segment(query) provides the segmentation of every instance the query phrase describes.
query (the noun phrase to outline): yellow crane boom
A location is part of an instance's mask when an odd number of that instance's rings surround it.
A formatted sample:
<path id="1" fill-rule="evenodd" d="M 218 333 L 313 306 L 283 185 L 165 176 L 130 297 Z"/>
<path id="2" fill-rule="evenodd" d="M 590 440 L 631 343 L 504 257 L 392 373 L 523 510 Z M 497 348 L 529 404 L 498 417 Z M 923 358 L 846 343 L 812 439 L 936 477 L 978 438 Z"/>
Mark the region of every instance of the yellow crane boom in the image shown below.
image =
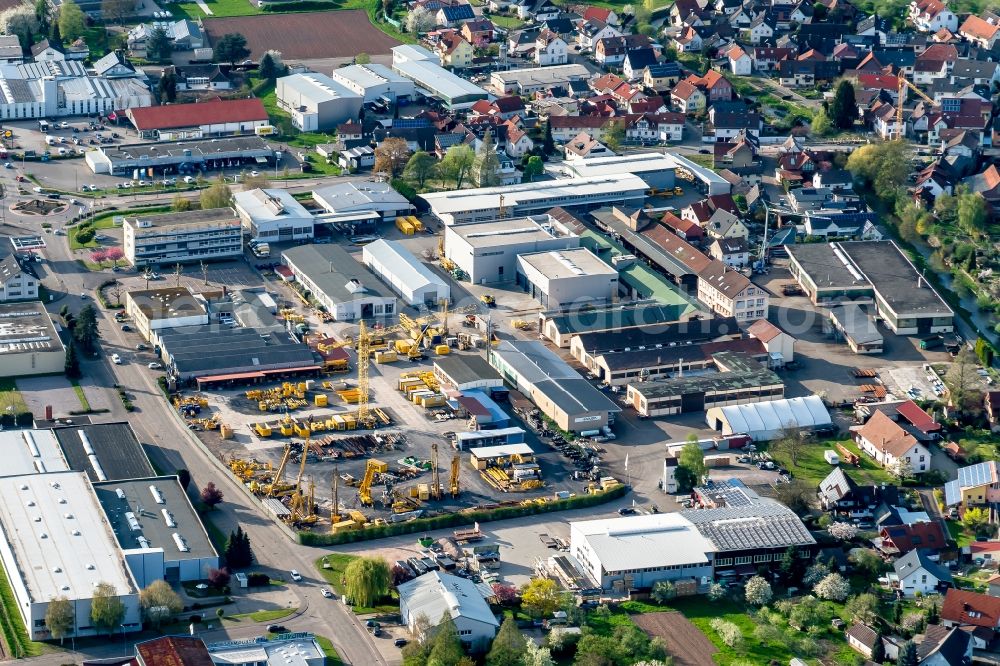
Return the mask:
<path id="1" fill-rule="evenodd" d="M 938 106 L 935 101 L 906 79 L 902 71 L 900 71 L 897 77 L 898 81 L 898 91 L 896 111 L 896 125 L 899 135 L 893 138 L 901 139 L 905 133 L 903 127 L 903 108 L 905 101 L 905 94 L 907 89 L 911 90 L 933 107 Z"/>
<path id="2" fill-rule="evenodd" d="M 451 460 L 450 475 L 449 480 L 450 492 L 453 498 L 458 496 L 460 492 L 459 476 L 460 472 L 460 455 L 456 453 Z"/>

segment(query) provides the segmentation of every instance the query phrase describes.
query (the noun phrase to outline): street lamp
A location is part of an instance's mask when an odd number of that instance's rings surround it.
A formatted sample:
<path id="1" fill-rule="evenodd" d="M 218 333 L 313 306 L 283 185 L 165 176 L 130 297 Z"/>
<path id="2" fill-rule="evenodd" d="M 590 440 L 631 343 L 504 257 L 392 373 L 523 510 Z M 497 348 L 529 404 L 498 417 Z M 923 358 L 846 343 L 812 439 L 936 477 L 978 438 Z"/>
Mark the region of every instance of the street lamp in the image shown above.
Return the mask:
<path id="1" fill-rule="evenodd" d="M 128 650 L 126 632 L 126 628 L 123 622 L 120 626 L 122 630 L 123 638 L 123 656 L 128 657 Z"/>

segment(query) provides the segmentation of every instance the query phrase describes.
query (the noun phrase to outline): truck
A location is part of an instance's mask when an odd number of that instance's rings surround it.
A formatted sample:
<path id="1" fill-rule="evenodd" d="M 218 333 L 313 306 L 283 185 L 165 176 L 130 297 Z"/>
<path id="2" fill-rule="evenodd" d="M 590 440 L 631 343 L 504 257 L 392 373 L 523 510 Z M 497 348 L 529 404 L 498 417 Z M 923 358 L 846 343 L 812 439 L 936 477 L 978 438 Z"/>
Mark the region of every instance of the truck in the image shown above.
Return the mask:
<path id="1" fill-rule="evenodd" d="M 839 465 L 840 460 L 838 454 L 833 450 L 824 450 L 824 458 L 828 464 L 833 465 Z"/>
<path id="2" fill-rule="evenodd" d="M 944 338 L 940 335 L 931 335 L 920 339 L 919 345 L 920 349 L 925 350 L 934 349 L 943 345 L 944 343 Z"/>
<path id="3" fill-rule="evenodd" d="M 456 541 L 465 542 L 480 541 L 483 537 L 478 522 L 476 522 L 472 528 L 458 529 L 453 531 L 453 535 Z"/>

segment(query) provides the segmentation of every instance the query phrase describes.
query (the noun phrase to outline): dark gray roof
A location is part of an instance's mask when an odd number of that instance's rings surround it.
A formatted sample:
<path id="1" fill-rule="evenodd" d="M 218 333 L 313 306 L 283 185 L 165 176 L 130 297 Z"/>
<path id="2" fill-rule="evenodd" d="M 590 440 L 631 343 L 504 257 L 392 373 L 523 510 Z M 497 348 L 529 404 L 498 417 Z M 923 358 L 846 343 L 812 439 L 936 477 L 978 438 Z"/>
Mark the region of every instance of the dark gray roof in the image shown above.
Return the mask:
<path id="1" fill-rule="evenodd" d="M 712 356 L 727 369 L 719 373 L 692 374 L 630 385 L 632 389 L 648 399 L 681 395 L 704 394 L 708 392 L 729 391 L 740 389 L 753 389 L 766 386 L 784 385 L 782 381 L 775 373 L 743 354 L 728 352 L 720 352 Z"/>
<path id="2" fill-rule="evenodd" d="M 445 375 L 458 384 L 465 384 L 479 380 L 496 379 L 502 378 L 498 372 L 492 368 L 484 358 L 478 355 L 463 354 L 465 355 L 451 355 L 435 358 L 434 365 Z"/>
<path id="3" fill-rule="evenodd" d="M 223 374 L 309 366 L 317 363 L 315 355 L 307 346 L 294 342 L 287 333 L 282 331 L 212 326 L 192 326 L 160 331 L 160 336 L 163 347 L 171 363 L 181 376 Z"/>
<path id="4" fill-rule="evenodd" d="M 561 334 L 599 335 L 602 331 L 615 331 L 603 334 L 608 341 L 613 341 L 615 336 L 628 335 L 630 330 L 635 330 L 649 334 L 668 330 L 668 324 L 676 321 L 687 306 L 667 306 L 651 300 L 612 305 L 570 313 L 546 315 L 546 320 L 552 323 Z M 739 329 L 734 319 L 712 319 L 707 322 L 728 322 L 727 333 L 736 333 Z M 603 349 L 618 347 L 608 347 L 604 341 L 599 343 Z M 688 325 L 694 328 L 695 320 Z"/>
<path id="5" fill-rule="evenodd" d="M 870 627 L 862 623 L 856 623 L 847 630 L 847 635 L 854 638 L 863 645 L 869 648 L 873 647 L 878 636 L 877 632 Z"/>
<path id="6" fill-rule="evenodd" d="M 393 295 L 383 287 L 375 275 L 343 248 L 335 244 L 317 245 L 310 244 L 291 248 L 282 252 L 287 263 L 303 273 L 327 296 L 335 302 L 347 302 L 363 296 L 382 297 L 389 298 Z M 352 291 L 347 286 L 353 280 L 359 281 L 364 289 L 363 293 Z"/>
<path id="7" fill-rule="evenodd" d="M 661 345 L 665 348 L 712 341 L 741 334 L 736 319 L 722 317 L 669 323 L 655 320 L 648 320 L 642 317 L 642 324 L 637 327 L 631 327 L 623 322 L 606 331 L 582 333 L 579 335 L 582 346 L 589 353 L 596 353 Z M 574 317 L 580 317 L 585 313 L 575 313 Z"/>
<path id="8" fill-rule="evenodd" d="M 836 466 L 819 485 L 819 494 L 828 501 L 835 502 L 847 497 L 853 490 L 857 484 L 849 478 L 842 468 Z"/>
<path id="9" fill-rule="evenodd" d="M 54 434 L 71 468 L 75 471 L 85 471 L 91 481 L 132 479 L 151 476 L 155 474 L 141 443 L 128 423 L 121 422 L 54 428 Z M 81 433 L 85 435 L 96 456 L 104 476 L 102 480 L 97 473 L 85 450 Z"/>
<path id="10" fill-rule="evenodd" d="M 897 559 L 894 563 L 894 569 L 897 576 L 901 579 L 915 571 L 921 568 L 925 569 L 928 573 L 934 576 L 941 582 L 952 582 L 952 578 L 951 574 L 948 570 L 929 558 L 924 550 L 920 549 L 914 549 Z"/>
<path id="11" fill-rule="evenodd" d="M 763 499 L 758 503 L 747 506 L 684 510 L 679 512 L 694 524 L 701 534 L 713 542 L 720 553 L 761 548 L 782 548 L 815 544 L 815 540 L 797 515 L 790 509 L 771 499 Z"/>
<path id="12" fill-rule="evenodd" d="M 872 284 L 883 301 L 898 314 L 907 314 L 952 313 L 951 309 L 925 279 L 918 285 L 919 274 L 902 252 L 892 241 L 859 241 L 843 243 L 839 245 Z"/>
<path id="13" fill-rule="evenodd" d="M 949 628 L 936 624 L 926 626 L 924 638 L 917 647 L 917 656 L 921 663 L 933 654 L 939 654 L 949 666 L 963 666 L 970 663 L 968 656 L 968 649 L 972 636 L 958 626 Z"/>

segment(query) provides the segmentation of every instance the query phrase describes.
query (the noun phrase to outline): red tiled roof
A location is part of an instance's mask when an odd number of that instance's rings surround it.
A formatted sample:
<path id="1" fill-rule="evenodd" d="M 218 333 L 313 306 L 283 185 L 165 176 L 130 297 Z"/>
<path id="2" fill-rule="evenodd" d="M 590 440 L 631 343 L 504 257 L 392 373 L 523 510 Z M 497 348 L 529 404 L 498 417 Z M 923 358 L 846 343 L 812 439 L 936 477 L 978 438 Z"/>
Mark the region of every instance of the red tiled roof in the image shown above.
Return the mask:
<path id="1" fill-rule="evenodd" d="M 610 120 L 606 118 L 598 116 L 550 116 L 548 121 L 552 129 L 579 128 L 587 128 L 594 129 L 603 128 Z"/>
<path id="2" fill-rule="evenodd" d="M 671 96 L 679 99 L 686 100 L 698 91 L 698 90 L 693 84 L 685 80 L 679 82 L 673 89 L 671 92 Z"/>
<path id="3" fill-rule="evenodd" d="M 667 211 L 661 219 L 662 223 L 687 237 L 704 237 L 704 231 L 702 227 L 695 222 L 678 217 L 674 213 Z"/>
<path id="4" fill-rule="evenodd" d="M 894 457 L 899 458 L 917 443 L 916 439 L 895 422 L 882 411 L 877 411 L 857 432 L 858 436 L 862 437 L 872 444 L 876 449 L 883 449 Z"/>
<path id="5" fill-rule="evenodd" d="M 205 644 L 200 638 L 177 636 L 169 636 L 138 643 L 135 647 L 137 652 L 143 663 L 149 666 L 214 666 L 213 662 Z"/>
<path id="6" fill-rule="evenodd" d="M 944 547 L 946 542 L 942 527 L 938 521 L 915 523 L 911 525 L 899 525 L 883 527 L 880 534 L 884 542 L 890 542 L 902 555 L 916 548 L 926 548 L 935 549 Z"/>
<path id="7" fill-rule="evenodd" d="M 659 225 L 654 225 L 640 232 L 644 236 L 658 245 L 664 251 L 685 266 L 694 274 L 699 273 L 711 263 L 711 259 L 666 227 Z"/>
<path id="8" fill-rule="evenodd" d="M 1000 627 L 1000 598 L 952 588 L 947 591 L 940 613 L 941 618 L 952 622 L 980 627 L 995 628 Z"/>
<path id="9" fill-rule="evenodd" d="M 927 433 L 936 432 L 941 429 L 941 425 L 939 424 L 916 404 L 911 399 L 897 406 L 897 412 L 912 425 L 922 432 Z"/>
<path id="10" fill-rule="evenodd" d="M 600 7 L 590 6 L 583 13 L 583 19 L 588 21 L 595 19 L 607 23 L 611 13 L 610 9 Z"/>
<path id="11" fill-rule="evenodd" d="M 890 76 L 882 74 L 861 74 L 858 78 L 861 85 L 867 89 L 875 89 L 898 90 L 899 82 L 898 77 Z"/>
<path id="12" fill-rule="evenodd" d="M 995 36 L 998 30 L 1000 30 L 1000 26 L 992 24 L 975 15 L 970 15 L 960 27 L 959 32 L 964 35 L 980 39 L 990 39 Z"/>
<path id="13" fill-rule="evenodd" d="M 178 104 L 133 108 L 127 110 L 128 115 L 137 129 L 142 131 L 188 127 L 195 127 L 203 125 L 258 121 L 268 121 L 268 116 L 261 100 L 255 98 L 235 100 L 217 100 L 186 104 Z"/>
<path id="14" fill-rule="evenodd" d="M 768 342 L 783 333 L 781 329 L 772 323 L 764 319 L 760 319 L 749 326 L 747 330 L 748 334 L 755 338 L 757 338 L 764 342 Z"/>

